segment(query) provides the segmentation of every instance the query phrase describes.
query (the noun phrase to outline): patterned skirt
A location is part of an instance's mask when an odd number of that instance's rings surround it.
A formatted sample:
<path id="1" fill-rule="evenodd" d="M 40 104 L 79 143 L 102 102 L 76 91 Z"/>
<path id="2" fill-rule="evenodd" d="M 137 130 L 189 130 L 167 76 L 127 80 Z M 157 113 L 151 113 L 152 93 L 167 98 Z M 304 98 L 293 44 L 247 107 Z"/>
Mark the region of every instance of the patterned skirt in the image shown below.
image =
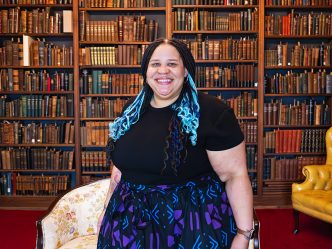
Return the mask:
<path id="1" fill-rule="evenodd" d="M 232 211 L 227 198 L 224 185 L 216 174 L 211 174 L 207 175 L 203 175 L 185 183 L 168 185 L 134 185 L 121 180 L 115 190 L 107 207 L 98 238 L 97 249 L 117 248 L 136 249 L 154 249 L 175 248 L 173 249 L 206 248 L 212 249 L 221 248 L 230 248 L 233 239 L 236 233 L 236 226 Z"/>

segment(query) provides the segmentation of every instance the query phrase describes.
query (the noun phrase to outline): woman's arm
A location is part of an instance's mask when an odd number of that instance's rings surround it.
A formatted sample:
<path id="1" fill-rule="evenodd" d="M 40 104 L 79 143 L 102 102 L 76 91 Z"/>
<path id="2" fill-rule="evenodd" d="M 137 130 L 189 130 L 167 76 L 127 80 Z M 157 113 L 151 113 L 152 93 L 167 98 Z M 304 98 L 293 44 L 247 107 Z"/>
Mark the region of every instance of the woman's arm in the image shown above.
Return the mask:
<path id="1" fill-rule="evenodd" d="M 251 184 L 248 176 L 246 163 L 245 144 L 243 141 L 242 143 L 235 147 L 224 151 L 207 151 L 210 163 L 222 182 L 226 182 L 226 191 L 234 216 L 238 228 L 245 231 L 253 229 L 253 196 Z M 248 242 L 242 234 L 237 234 L 232 244 L 232 248 L 248 248 Z"/>
<path id="2" fill-rule="evenodd" d="M 112 195 L 116 187 L 120 181 L 121 177 L 121 172 L 114 166 L 113 166 L 110 183 L 109 190 L 107 196 L 105 200 L 104 207 L 102 211 L 98 220 L 97 227 L 97 234 L 99 234 L 100 227 L 105 214 L 106 209 Z"/>
<path id="3" fill-rule="evenodd" d="M 105 200 L 104 209 L 105 210 L 115 189 L 119 182 L 120 182 L 121 176 L 121 172 L 114 166 L 113 165 L 111 176 L 110 185 L 109 190 L 107 196 Z"/>

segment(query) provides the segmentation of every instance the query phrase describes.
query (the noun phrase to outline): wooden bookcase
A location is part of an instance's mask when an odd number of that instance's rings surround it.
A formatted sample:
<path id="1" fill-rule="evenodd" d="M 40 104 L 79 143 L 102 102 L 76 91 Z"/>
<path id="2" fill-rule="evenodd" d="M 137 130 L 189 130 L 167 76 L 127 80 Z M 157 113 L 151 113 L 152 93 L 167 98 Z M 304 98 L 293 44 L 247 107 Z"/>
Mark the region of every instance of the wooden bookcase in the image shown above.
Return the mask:
<path id="1" fill-rule="evenodd" d="M 332 67 L 264 67 L 264 48 L 272 41 L 309 39 L 308 44 L 315 39 L 331 40 L 332 36 L 264 36 L 264 16 L 272 11 L 278 10 L 286 12 L 293 8 L 297 14 L 302 10 L 307 11 L 312 10 L 316 13 L 323 11 L 332 13 L 332 7 L 312 6 L 265 6 L 263 0 L 258 1 L 259 5 L 249 6 L 224 6 L 180 5 L 172 6 L 172 0 L 158 0 L 157 8 L 78 8 L 78 0 L 73 0 L 73 5 L 52 5 L 56 10 L 73 9 L 73 34 L 30 34 L 33 36 L 46 37 L 57 40 L 67 40 L 72 38 L 72 42 L 74 54 L 74 65 L 63 67 L 14 67 L 26 69 L 51 69 L 72 70 L 74 75 L 74 92 L 53 92 L 49 94 L 74 94 L 74 107 L 75 143 L 70 145 L 58 144 L 51 144 L 11 145 L 11 147 L 27 146 L 44 147 L 75 147 L 75 170 L 60 172 L 72 175 L 72 187 L 80 185 L 82 176 L 110 174 L 110 172 L 82 172 L 81 165 L 81 151 L 103 151 L 104 145 L 81 146 L 80 128 L 87 120 L 106 121 L 114 120 L 114 118 L 88 118 L 84 119 L 80 117 L 80 101 L 82 97 L 129 98 L 136 94 L 91 94 L 81 95 L 79 89 L 79 80 L 82 68 L 93 69 L 115 70 L 120 73 L 140 71 L 140 65 L 102 66 L 79 66 L 79 48 L 88 47 L 93 45 L 144 44 L 148 44 L 143 42 L 85 42 L 79 41 L 79 10 L 87 10 L 95 20 L 102 20 L 108 15 L 134 14 L 145 14 L 157 16 L 166 21 L 158 23 L 161 27 L 158 37 L 176 37 L 181 39 L 186 38 L 193 40 L 197 34 L 207 35 L 213 39 L 223 39 L 230 36 L 239 37 L 244 36 L 252 38 L 257 36 L 258 44 L 258 59 L 245 61 L 205 60 L 196 60 L 197 66 L 212 65 L 222 65 L 223 67 L 228 65 L 255 63 L 258 68 L 258 86 L 253 88 L 198 88 L 198 90 L 209 91 L 216 93 L 239 95 L 244 91 L 251 91 L 258 100 L 258 117 L 242 117 L 238 119 L 257 121 L 258 126 L 257 143 L 246 143 L 246 145 L 255 146 L 258 154 L 258 165 L 257 170 L 250 170 L 257 178 L 257 194 L 254 198 L 254 206 L 282 206 L 291 204 L 290 193 L 285 191 L 293 181 L 289 180 L 281 180 L 275 181 L 263 180 L 263 158 L 270 156 L 289 156 L 286 154 L 263 153 L 263 143 L 264 131 L 271 129 L 281 129 L 294 128 L 290 126 L 263 126 L 264 99 L 271 98 L 322 97 L 329 98 L 332 94 L 264 94 L 264 74 L 271 75 L 283 70 L 301 70 L 315 68 L 325 68 L 329 73 Z M 259 12 L 259 31 L 172 31 L 172 8 L 204 9 L 210 11 L 237 13 L 241 10 L 257 8 Z M 50 196 L 0 196 L 0 209 L 46 209 L 56 197 Z M 46 94 L 50 92 L 0 92 L 0 94 Z M 0 34 L 1 41 L 23 35 L 21 34 Z M 273 185 L 281 185 L 280 191 L 272 193 L 264 190 Z M 21 9 L 28 8 L 43 8 L 47 5 L 19 5 Z M 321 124 L 320 126 L 295 126 L 299 128 L 329 128 Z M 38 174 L 48 172 L 57 173 L 59 172 L 30 170 L 32 172 Z M 25 118 L 0 118 L 2 120 L 25 120 Z M 1 8 L 11 8 L 18 5 L 0 5 Z M 51 120 L 64 120 L 64 118 L 55 118 Z M 14 68 L 12 67 L 0 66 L 0 68 Z M 40 118 L 41 122 L 48 120 Z M 1 170 L 0 173 L 9 171 Z M 0 144 L 1 147 L 8 145 Z M 307 155 L 305 152 L 300 155 Z M 18 170 L 14 172 L 22 172 Z"/>

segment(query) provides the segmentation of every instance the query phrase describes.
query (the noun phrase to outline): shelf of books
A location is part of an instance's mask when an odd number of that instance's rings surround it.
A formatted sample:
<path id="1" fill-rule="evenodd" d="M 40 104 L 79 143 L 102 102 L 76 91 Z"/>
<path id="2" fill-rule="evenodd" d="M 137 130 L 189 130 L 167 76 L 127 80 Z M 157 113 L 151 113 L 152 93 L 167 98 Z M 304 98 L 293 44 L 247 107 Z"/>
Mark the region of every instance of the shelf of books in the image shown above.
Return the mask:
<path id="1" fill-rule="evenodd" d="M 234 109 L 235 114 L 239 121 L 240 126 L 245 136 L 247 160 L 247 166 L 253 189 L 254 195 L 257 196 L 257 180 L 258 158 L 257 150 L 258 144 L 258 126 L 258 66 L 259 62 L 258 55 L 259 9 L 257 5 L 258 1 L 228 1 L 229 6 L 226 1 L 194 1 L 172 0 L 172 10 L 171 14 L 172 32 L 173 37 L 180 39 L 190 48 L 196 62 L 196 69 L 195 82 L 198 90 L 219 98 L 227 105 Z"/>
<path id="2" fill-rule="evenodd" d="M 263 165 L 261 169 L 262 177 L 262 197 L 281 196 L 287 197 L 287 204 L 290 204 L 291 187 L 293 182 L 298 183 L 303 182 L 305 178 L 301 171 L 305 165 L 318 165 L 325 164 L 326 159 L 325 134 L 331 125 L 332 67 L 330 46 L 332 39 L 332 28 L 330 24 L 332 16 L 332 1 L 274 1 L 266 0 L 265 4 L 264 27 L 264 79 L 263 132 Z"/>
<path id="3" fill-rule="evenodd" d="M 0 45 L 0 202 L 0 208 L 46 208 L 56 196 L 68 189 L 75 186 L 75 150 L 74 91 L 74 65 L 73 42 L 73 2 L 66 1 L 56 4 L 52 1 L 47 4 L 4 4 L 5 1 L 0 1 L 1 10 Z"/>
<path id="4" fill-rule="evenodd" d="M 109 132 L 109 123 L 121 114 L 124 104 L 129 98 L 137 96 L 143 84 L 143 79 L 140 72 L 142 57 L 149 44 L 159 37 L 166 37 L 166 1 L 158 0 L 120 1 L 110 1 L 113 5 L 108 6 L 108 0 L 106 6 L 92 6 L 93 1 L 82 1 L 79 6 L 80 31 L 79 36 L 79 82 L 80 130 L 81 180 L 83 184 L 105 177 L 110 177 L 113 165 L 106 162 L 107 154 L 105 150 Z"/>

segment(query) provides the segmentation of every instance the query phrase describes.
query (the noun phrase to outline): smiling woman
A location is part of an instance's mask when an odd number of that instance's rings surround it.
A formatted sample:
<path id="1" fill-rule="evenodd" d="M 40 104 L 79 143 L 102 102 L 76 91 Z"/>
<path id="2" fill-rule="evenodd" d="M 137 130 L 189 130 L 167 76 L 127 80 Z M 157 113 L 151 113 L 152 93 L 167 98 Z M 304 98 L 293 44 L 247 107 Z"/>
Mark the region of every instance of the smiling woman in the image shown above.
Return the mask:
<path id="1" fill-rule="evenodd" d="M 116 165 L 112 170 L 111 187 L 105 202 L 105 209 L 99 219 L 98 249 L 115 248 L 177 248 L 222 248 L 248 248 L 248 239 L 253 236 L 252 223 L 252 192 L 246 168 L 243 136 L 233 111 L 221 101 L 209 95 L 197 92 L 194 81 L 195 75 L 195 62 L 186 44 L 176 39 L 158 39 L 147 48 L 142 61 L 142 74 L 145 82 L 141 93 L 127 102 L 120 117 L 110 126 L 110 137 L 107 148 L 110 160 Z M 121 179 L 113 193 L 113 181 L 121 171 Z"/>

